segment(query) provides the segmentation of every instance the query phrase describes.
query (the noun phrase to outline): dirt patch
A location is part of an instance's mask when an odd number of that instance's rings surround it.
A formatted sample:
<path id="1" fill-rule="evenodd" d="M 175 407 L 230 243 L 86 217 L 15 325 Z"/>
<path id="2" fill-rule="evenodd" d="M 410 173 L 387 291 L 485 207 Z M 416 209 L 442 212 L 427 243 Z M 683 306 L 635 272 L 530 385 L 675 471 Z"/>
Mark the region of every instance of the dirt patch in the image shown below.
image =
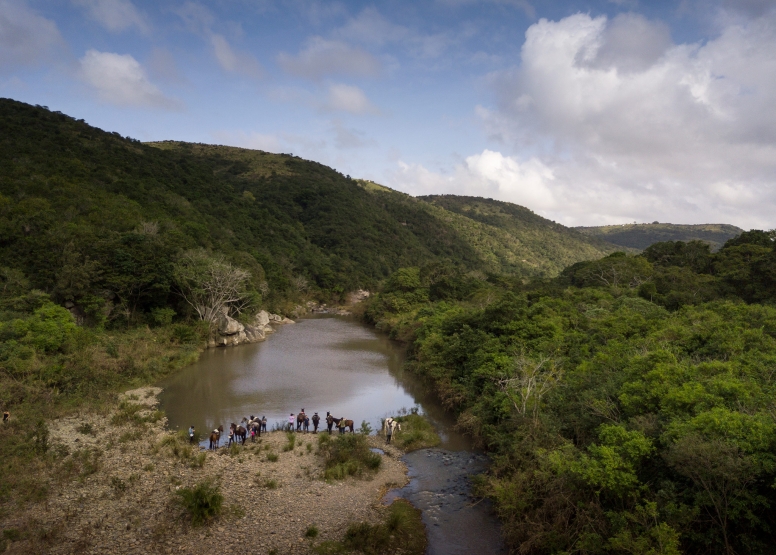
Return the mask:
<path id="1" fill-rule="evenodd" d="M 319 530 L 315 542 L 341 539 L 349 523 L 356 521 L 379 522 L 386 512 L 379 500 L 388 488 L 407 484 L 406 467 L 399 459 L 404 453 L 375 436 L 369 438 L 370 444 L 383 450 L 381 467 L 372 478 L 329 483 L 322 481 L 323 461 L 317 452 L 317 437 L 313 434 L 297 434 L 293 450 L 283 450 L 289 444 L 284 432 L 272 432 L 239 448 L 201 451 L 165 429 L 166 422 L 156 410 L 158 388 L 143 388 L 124 393 L 116 410 L 106 414 L 84 414 L 50 423 L 50 448 L 66 453 L 53 475 L 38 478 L 47 483 L 50 493 L 46 502 L 27 507 L 22 513 L 6 517 L 2 523 L 8 553 L 95 553 L 162 553 L 247 553 L 308 554 L 313 540 L 304 537 L 309 527 L 314 526 Z M 210 525 L 192 528 L 174 501 L 176 488 L 195 485 L 208 478 L 218 481 L 224 498 L 224 514 Z"/>

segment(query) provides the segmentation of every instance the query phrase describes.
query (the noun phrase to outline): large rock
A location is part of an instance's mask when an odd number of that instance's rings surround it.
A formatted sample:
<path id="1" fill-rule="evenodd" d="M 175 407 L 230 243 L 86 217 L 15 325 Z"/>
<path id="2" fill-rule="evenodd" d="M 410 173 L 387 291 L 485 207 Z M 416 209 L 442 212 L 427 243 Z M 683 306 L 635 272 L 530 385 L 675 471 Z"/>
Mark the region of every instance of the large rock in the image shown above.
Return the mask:
<path id="1" fill-rule="evenodd" d="M 231 336 L 243 332 L 245 328 L 241 323 L 234 319 L 230 317 L 225 315 L 220 315 L 218 323 L 218 331 L 220 335 Z"/>
<path id="2" fill-rule="evenodd" d="M 268 312 L 264 310 L 262 310 L 255 316 L 254 320 L 254 324 L 256 327 L 263 328 L 269 324 L 270 320 L 270 316 Z"/>

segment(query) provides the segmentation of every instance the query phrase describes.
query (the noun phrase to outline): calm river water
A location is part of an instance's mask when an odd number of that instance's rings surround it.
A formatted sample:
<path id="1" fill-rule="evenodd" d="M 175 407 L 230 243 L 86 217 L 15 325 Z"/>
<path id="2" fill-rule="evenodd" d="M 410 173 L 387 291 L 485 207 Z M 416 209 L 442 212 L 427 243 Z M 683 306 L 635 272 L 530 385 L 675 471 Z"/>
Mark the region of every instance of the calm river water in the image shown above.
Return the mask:
<path id="1" fill-rule="evenodd" d="M 364 419 L 376 430 L 380 428 L 380 418 L 396 414 L 398 410 L 416 407 L 434 423 L 443 440 L 440 448 L 412 453 L 404 458 L 410 468 L 411 484 L 389 495 L 405 497 L 422 510 L 429 533 L 429 554 L 503 553 L 497 524 L 485 502 L 471 506 L 466 475 L 485 469 L 484 456 L 472 452 L 468 439 L 452 430 L 452 421 L 418 381 L 403 371 L 404 353 L 396 344 L 374 330 L 355 321 L 339 317 L 321 316 L 299 320 L 296 324 L 281 327 L 263 343 L 205 351 L 198 362 L 158 385 L 164 388 L 159 400 L 172 428 L 187 428 L 192 424 L 202 436 L 222 423 L 227 430 L 230 423 L 251 415 L 267 417 L 269 427 L 287 422 L 290 413 L 298 413 L 303 407 L 309 416 L 317 411 L 323 420 L 327 411 L 338 417 L 352 419 L 357 425 Z"/>

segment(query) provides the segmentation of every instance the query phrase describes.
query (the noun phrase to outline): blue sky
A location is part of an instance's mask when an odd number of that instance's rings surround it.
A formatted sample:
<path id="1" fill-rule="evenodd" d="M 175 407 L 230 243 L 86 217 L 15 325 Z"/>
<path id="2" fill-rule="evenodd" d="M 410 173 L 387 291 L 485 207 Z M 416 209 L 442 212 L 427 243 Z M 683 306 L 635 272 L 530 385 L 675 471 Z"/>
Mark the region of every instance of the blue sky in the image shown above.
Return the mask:
<path id="1" fill-rule="evenodd" d="M 680 223 L 726 222 L 749 228 L 776 228 L 776 0 L 591 1 L 477 0 L 385 1 L 380 3 L 292 0 L 226 0 L 209 2 L 120 0 L 0 0 L 0 96 L 51 107 L 105 129 L 146 141 L 168 139 L 232 145 L 293 154 L 330 165 L 344 173 L 373 180 L 412 194 L 471 194 L 515 202 L 568 226 L 657 221 Z"/>

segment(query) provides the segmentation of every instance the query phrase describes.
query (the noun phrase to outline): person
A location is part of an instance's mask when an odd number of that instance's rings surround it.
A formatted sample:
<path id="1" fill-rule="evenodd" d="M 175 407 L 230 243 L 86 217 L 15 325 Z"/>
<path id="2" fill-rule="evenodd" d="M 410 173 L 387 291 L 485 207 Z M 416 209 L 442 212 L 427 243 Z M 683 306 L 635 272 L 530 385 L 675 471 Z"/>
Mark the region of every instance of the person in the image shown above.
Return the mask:
<path id="1" fill-rule="evenodd" d="M 228 446 L 229 448 L 234 441 L 235 441 L 234 434 L 234 426 L 230 426 L 229 434 L 228 439 Z"/>
<path id="2" fill-rule="evenodd" d="M 312 418 L 313 425 L 314 429 L 313 433 L 317 435 L 318 425 L 319 427 L 320 418 L 317 412 L 315 412 Z"/>
<path id="3" fill-rule="evenodd" d="M 294 415 L 292 412 L 289 417 L 289 431 L 294 431 L 294 422 L 295 420 Z"/>
<path id="4" fill-rule="evenodd" d="M 392 435 L 393 433 L 393 429 L 392 424 L 393 420 L 391 418 L 387 418 L 385 425 L 385 429 L 386 441 L 389 445 L 391 442 Z"/>
<path id="5" fill-rule="evenodd" d="M 333 417 L 329 414 L 331 413 L 327 411 L 327 418 L 326 416 L 327 427 L 329 435 L 331 435 L 332 431 L 333 423 Z"/>
<path id="6" fill-rule="evenodd" d="M 309 432 L 309 426 L 310 420 L 308 416 L 306 415 L 305 414 L 304 421 L 304 432 L 307 433 Z"/>
<path id="7" fill-rule="evenodd" d="M 195 443 L 195 429 L 193 425 L 191 425 L 188 431 L 191 445 L 192 444 Z"/>
<path id="8" fill-rule="evenodd" d="M 266 416 L 263 416 L 261 420 L 261 430 L 262 432 L 266 432 L 267 430 L 267 421 Z"/>
<path id="9" fill-rule="evenodd" d="M 345 432 L 345 418 L 343 417 L 339 420 L 338 425 L 339 433 L 342 434 L 346 433 Z"/>

